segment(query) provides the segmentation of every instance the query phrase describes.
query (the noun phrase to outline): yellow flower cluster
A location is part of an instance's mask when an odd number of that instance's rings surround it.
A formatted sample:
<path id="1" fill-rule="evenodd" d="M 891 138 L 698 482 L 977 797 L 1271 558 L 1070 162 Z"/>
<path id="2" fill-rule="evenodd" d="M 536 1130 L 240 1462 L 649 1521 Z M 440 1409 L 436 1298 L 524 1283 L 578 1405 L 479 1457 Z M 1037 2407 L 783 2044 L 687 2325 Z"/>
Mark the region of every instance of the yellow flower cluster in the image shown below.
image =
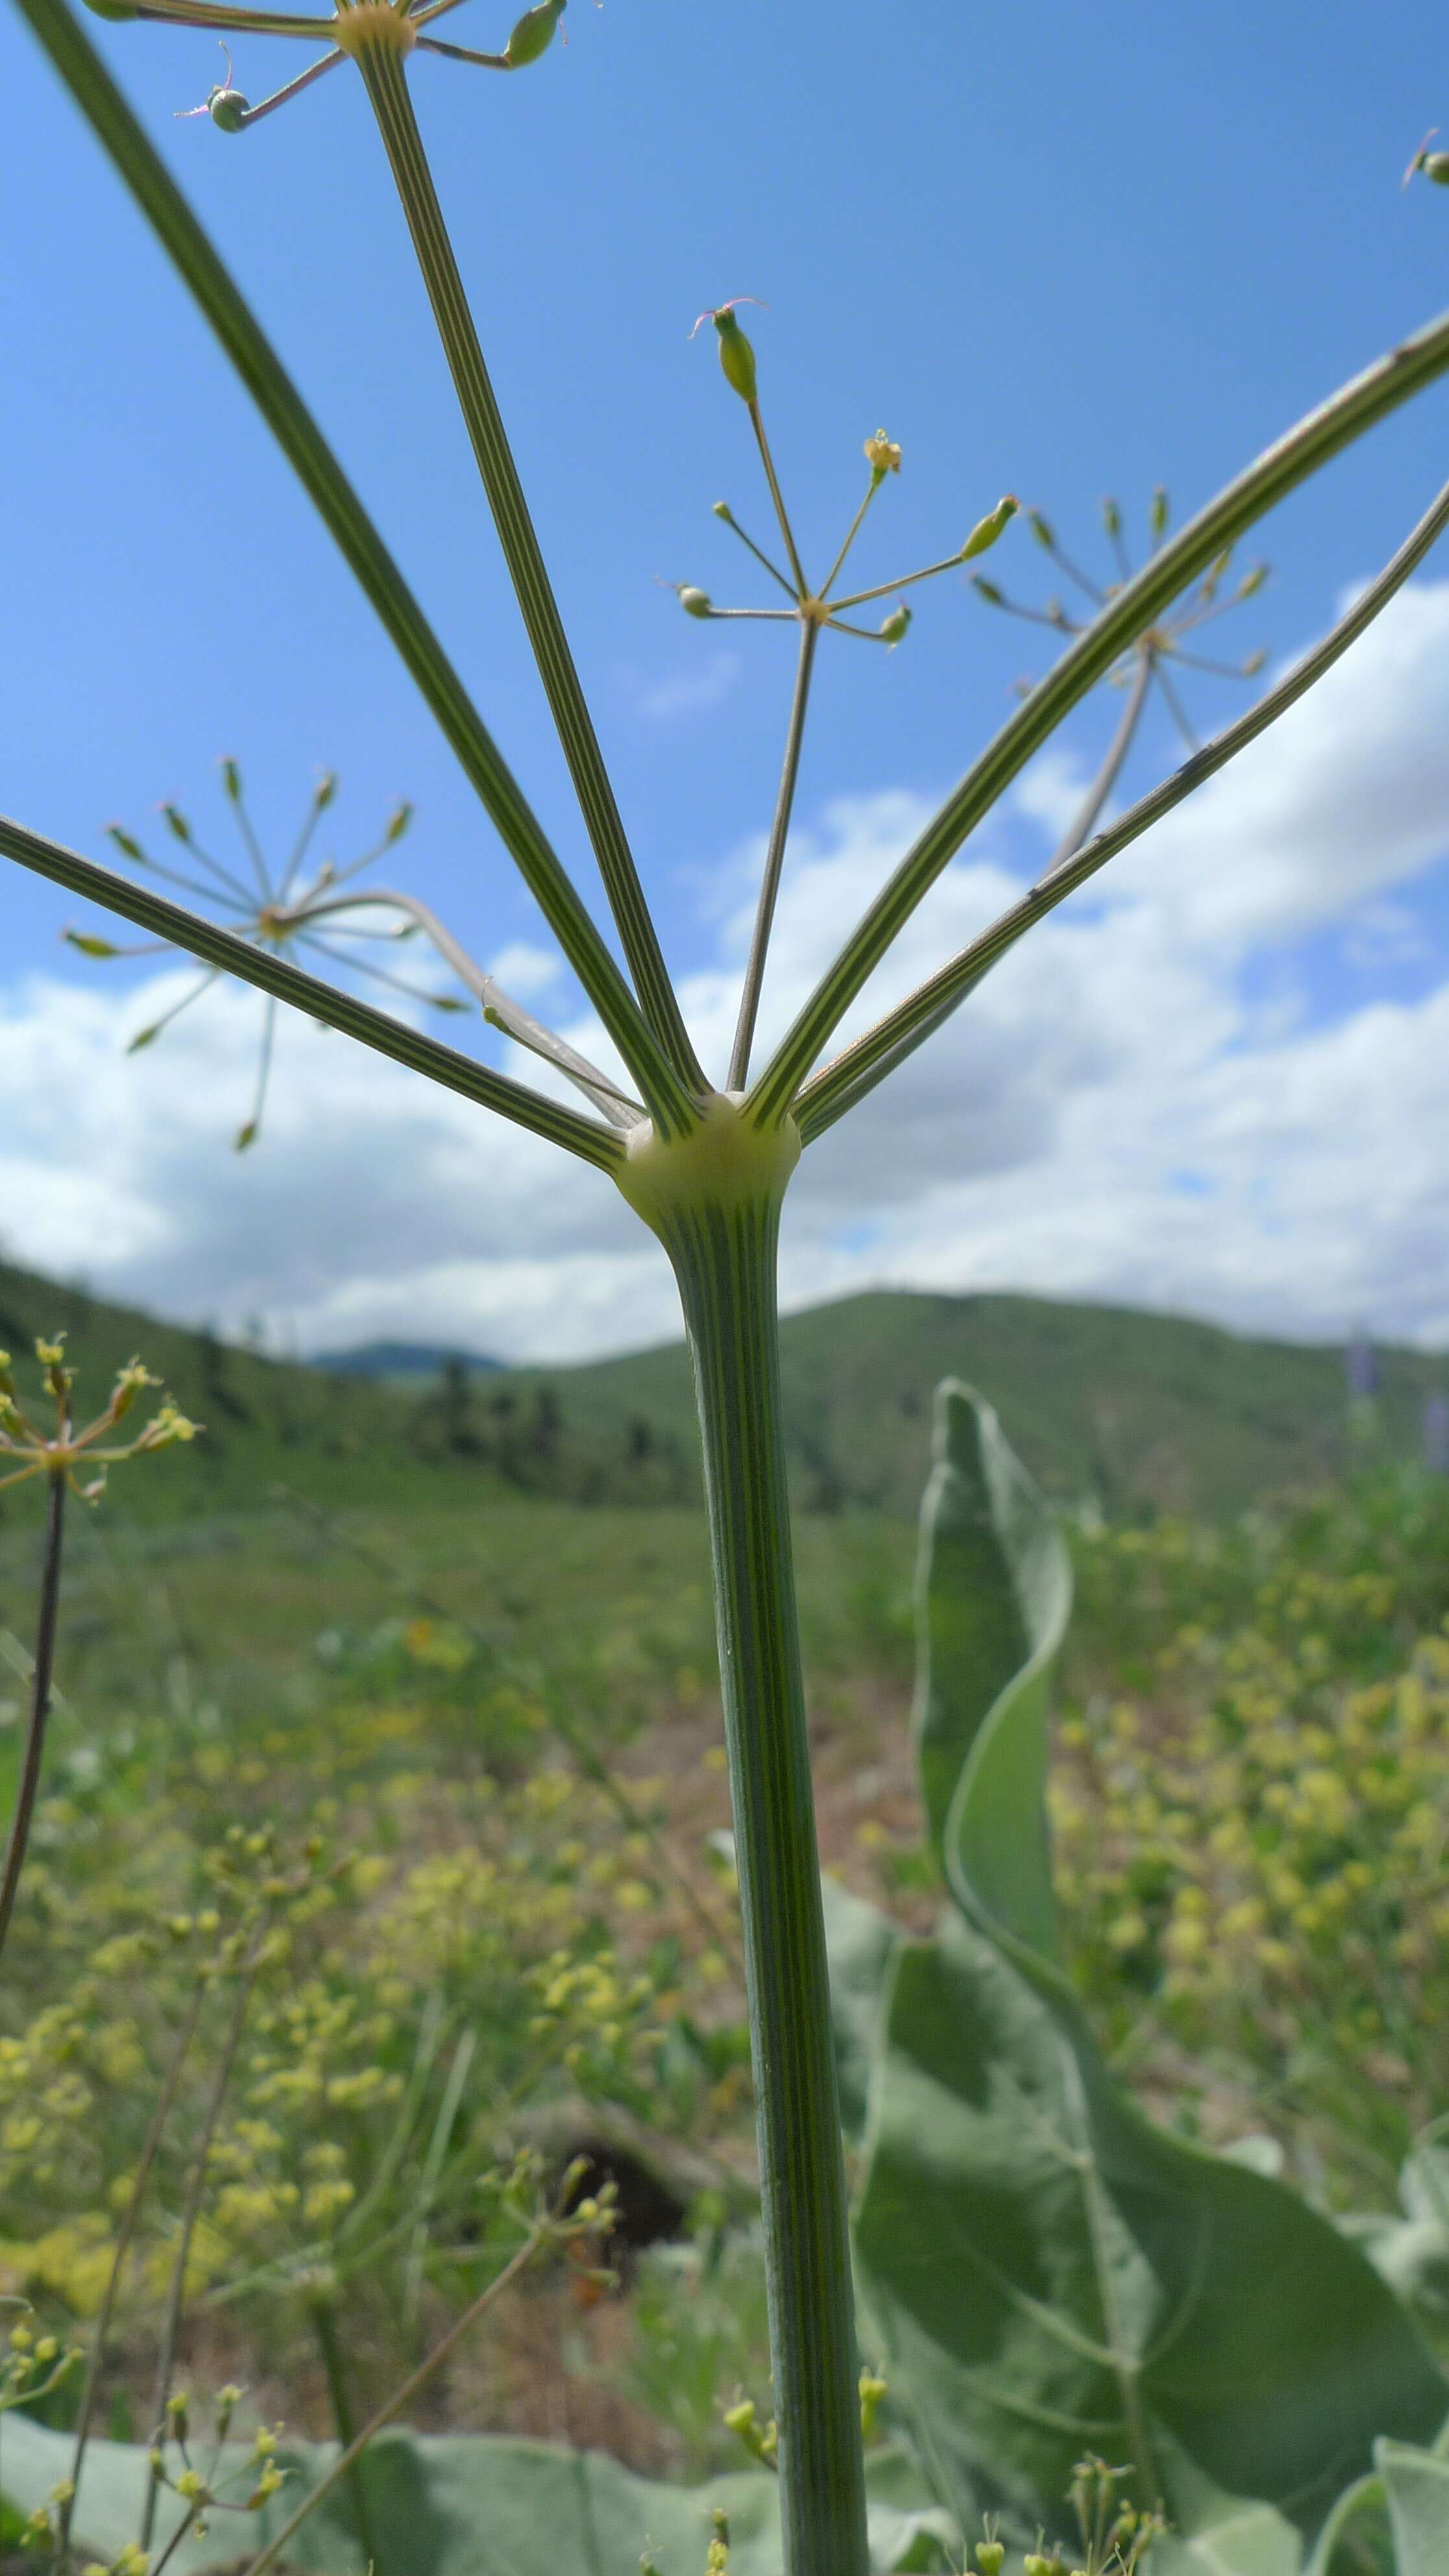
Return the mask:
<path id="1" fill-rule="evenodd" d="M 663 1935 L 648 1837 L 626 1833 L 605 1790 L 558 1766 L 510 1779 L 485 1767 L 451 1720 L 431 1731 L 427 1706 L 303 1703 L 291 1724 L 182 1743 L 160 1726 L 119 1731 L 91 1786 L 43 1801 L 11 1937 L 9 1991 L 0 2001 L 0 2291 L 43 2300 L 58 2323 L 95 2316 L 105 2294 L 163 2072 L 180 2050 L 176 2089 L 121 2286 L 120 2319 L 143 2331 L 164 2301 L 187 2181 L 204 2153 L 205 2192 L 188 2259 L 187 2293 L 225 2300 L 272 2358 L 265 2300 L 368 2297 L 370 2334 L 413 2334 L 422 2282 L 442 2301 L 464 2296 L 485 2249 L 477 2195 L 519 2108 L 542 2087 L 599 2089 L 646 2110 L 662 2040 L 686 2001 L 696 1970 L 676 1937 Z M 450 1632 L 428 1629 L 407 1648 L 450 1681 L 458 1658 Z M 206 2117 L 228 2026 L 242 2012 L 219 2119 Z M 292 1823 L 284 1836 L 267 1821 L 284 1780 Z"/>
<path id="2" fill-rule="evenodd" d="M 1065 1930 L 1078 1974 L 1149 2081 L 1156 2066 L 1180 2095 L 1189 2050 L 1204 2094 L 1222 2093 L 1221 2122 L 1267 2126 L 1329 2158 L 1344 2185 L 1392 2173 L 1420 2128 L 1449 2102 L 1449 1623 L 1415 1639 L 1405 1636 L 1405 1586 L 1388 1570 L 1290 1561 L 1271 1567 L 1240 1600 L 1238 1624 L 1188 1617 L 1158 1640 L 1133 1694 L 1092 1694 L 1061 1724 L 1050 1800 Z M 1109 1543 L 1179 1607 L 1192 1552 L 1179 1533 L 1129 1534 Z"/>

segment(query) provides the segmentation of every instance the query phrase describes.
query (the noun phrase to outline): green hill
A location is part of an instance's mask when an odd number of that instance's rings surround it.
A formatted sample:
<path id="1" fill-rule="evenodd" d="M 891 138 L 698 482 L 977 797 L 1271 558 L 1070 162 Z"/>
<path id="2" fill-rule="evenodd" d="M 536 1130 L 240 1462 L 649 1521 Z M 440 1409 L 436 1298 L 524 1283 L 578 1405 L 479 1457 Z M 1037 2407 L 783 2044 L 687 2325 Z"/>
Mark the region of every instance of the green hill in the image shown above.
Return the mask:
<path id="1" fill-rule="evenodd" d="M 1157 1509 L 1218 1515 L 1268 1494 L 1321 1486 L 1342 1471 L 1349 1453 L 1342 1358 L 1338 1349 L 1245 1339 L 1192 1320 L 1012 1295 L 946 1296 L 887 1291 L 846 1299 L 788 1318 L 782 1330 L 785 1412 L 796 1498 L 809 1511 L 853 1506 L 913 1514 L 927 1470 L 931 1390 L 945 1373 L 977 1382 L 1000 1409 L 1015 1444 L 1050 1491 L 1074 1501 L 1093 1496 L 1110 1515 Z M 63 1329 L 80 1372 L 78 1409 L 102 1402 L 115 1368 L 138 1350 L 185 1410 L 206 1424 L 206 1439 L 116 1483 L 112 1512 L 147 1522 L 258 1507 L 280 1483 L 322 1505 L 447 1504 L 454 1491 L 538 1493 L 588 1504 L 695 1502 L 699 1477 L 688 1359 L 681 1343 L 590 1364 L 543 1370 L 447 1369 L 431 1384 L 279 1361 L 151 1318 L 0 1264 L 0 1340 L 22 1365 L 35 1335 Z M 1416 1455 L 1422 1400 L 1449 1377 L 1446 1362 L 1407 1350 L 1381 1350 L 1376 1439 L 1398 1456 Z"/>
<path id="2" fill-rule="evenodd" d="M 1319 1487 L 1343 1471 L 1349 1446 L 1342 1351 L 1329 1347 L 1245 1339 L 1199 1321 L 1014 1295 L 950 1296 L 882 1290 L 787 1317 L 782 1330 L 782 1373 L 787 1432 L 798 1497 L 815 1508 L 851 1503 L 914 1512 L 926 1470 L 931 1390 L 944 1374 L 960 1374 L 980 1386 L 1001 1411 L 1013 1442 L 1048 1490 L 1072 1500 L 1093 1497 L 1113 1515 L 1150 1508 L 1213 1515 L 1243 1508 L 1268 1492 Z M 676 1345 L 571 1369 L 511 1373 L 520 1401 L 546 1384 L 572 1436 L 616 1454 L 645 1440 L 692 1457 L 692 1403 L 686 1352 Z M 1410 1350 L 1382 1349 L 1374 1436 L 1398 1456 L 1418 1455 L 1423 1398 L 1449 1383 L 1449 1362 Z"/>

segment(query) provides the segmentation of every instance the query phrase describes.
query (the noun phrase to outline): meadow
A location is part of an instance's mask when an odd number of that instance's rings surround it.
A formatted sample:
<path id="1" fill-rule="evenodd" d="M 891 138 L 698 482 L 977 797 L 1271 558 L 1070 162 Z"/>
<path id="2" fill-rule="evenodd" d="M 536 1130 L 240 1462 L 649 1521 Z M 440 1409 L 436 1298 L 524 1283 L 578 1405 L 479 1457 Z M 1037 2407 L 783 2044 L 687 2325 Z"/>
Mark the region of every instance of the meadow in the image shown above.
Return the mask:
<path id="1" fill-rule="evenodd" d="M 346 1509 L 296 1494 L 184 1520 L 128 1517 L 122 1490 L 75 1531 L 46 1778 L 8 1953 L 0 2047 L 0 2290 L 28 2302 L 11 2355 L 98 2347 L 93 2424 L 118 2442 L 144 2442 L 178 2389 L 197 2407 L 231 2386 L 239 2426 L 344 2441 L 470 2304 L 517 2239 L 519 2158 L 577 2201 L 617 2192 L 612 2235 L 541 2259 L 408 2410 L 422 2428 L 565 2439 L 667 2481 L 727 2478 L 760 2438 L 770 2383 L 744 2008 L 703 1513 L 687 1505 L 570 1501 L 482 1476 L 472 1511 L 396 1496 Z M 1449 1482 L 1398 1462 L 1381 1419 L 1339 1479 L 1214 1519 L 1067 1513 L 1076 1602 L 1057 1687 L 1049 1793 L 1065 1959 L 1111 2070 L 1167 2129 L 1278 2176 L 1366 2249 L 1449 2360 L 1449 2061 L 1443 2036 L 1449 1999 Z M 839 1503 L 798 1514 L 801 1599 L 822 1855 L 832 1881 L 924 1935 L 942 1886 L 911 1745 L 915 1525 L 904 1512 Z M 16 1507 L 0 1533 L 0 1715 L 13 1788 L 39 1524 Z M 80 2362 L 26 2407 L 57 2432 L 77 2423 Z M 361 2547 L 393 2575 L 360 2486 L 352 2502 Z M 876 2438 L 911 2446 L 887 2384 Z"/>

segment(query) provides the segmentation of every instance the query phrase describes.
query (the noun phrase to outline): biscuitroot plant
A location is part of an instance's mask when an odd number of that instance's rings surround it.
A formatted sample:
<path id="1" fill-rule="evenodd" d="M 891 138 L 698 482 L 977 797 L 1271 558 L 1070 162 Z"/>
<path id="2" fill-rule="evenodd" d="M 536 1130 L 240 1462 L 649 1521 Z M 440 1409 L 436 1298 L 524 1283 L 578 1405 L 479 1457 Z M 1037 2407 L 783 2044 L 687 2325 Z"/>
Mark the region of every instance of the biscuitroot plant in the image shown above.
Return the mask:
<path id="1" fill-rule="evenodd" d="M 6 1940 L 24 1861 L 39 1788 L 51 1701 L 60 1606 L 67 1502 L 70 1496 L 91 1504 L 103 1493 L 110 1468 L 193 1440 L 198 1428 L 165 1396 L 152 1417 L 128 1438 L 120 1430 L 142 1391 L 159 1383 L 137 1358 L 120 1368 L 106 1406 L 85 1425 L 74 1419 L 75 1370 L 67 1365 L 63 1335 L 35 1343 L 48 1421 L 38 1423 L 22 1401 L 8 1352 L 0 1351 L 0 1493 L 23 1484 L 44 1483 L 46 1508 L 35 1647 L 30 1670 L 27 1725 L 12 1816 L 0 1871 L 0 1949 Z"/>
<path id="2" fill-rule="evenodd" d="M 821 583 L 806 574 L 814 548 L 790 518 L 762 424 L 755 355 L 731 306 L 712 316 L 727 383 L 747 411 L 784 557 L 770 610 L 799 629 L 799 667 L 779 798 L 730 1064 L 706 1069 L 685 1026 L 569 649 L 435 190 L 413 106 L 411 76 L 425 55 L 512 74 L 545 53 L 564 0 L 531 8 L 496 55 L 443 43 L 431 30 L 455 0 L 361 0 L 328 17 L 234 6 L 226 0 L 104 0 L 104 14 L 231 33 L 270 32 L 319 49 L 301 76 L 255 111 L 229 84 L 208 103 L 214 124 L 233 136 L 320 77 L 351 66 L 372 109 L 613 917 L 619 951 L 596 923 L 310 412 L 106 69 L 61 0 L 16 2 L 211 324 L 376 610 L 595 1010 L 622 1069 L 592 1065 L 547 1030 L 529 1037 L 556 1088 L 534 1088 L 313 977 L 274 943 L 252 941 L 13 822 L 0 823 L 0 849 L 16 861 L 543 1138 L 613 1184 L 672 1261 L 693 1353 L 705 1468 L 754 2065 L 786 2569 L 796 2576 L 865 2576 L 867 2560 L 859 2396 L 841 2151 L 781 1425 L 776 1315 L 776 1248 L 782 1202 L 802 1153 L 878 1086 L 1036 922 L 1283 714 L 1379 615 L 1449 521 L 1449 487 L 1322 643 L 1171 776 L 1052 865 L 996 922 L 826 1062 L 827 1050 L 921 902 L 982 820 L 1089 690 L 1134 655 L 1156 658 L 1172 610 L 1265 512 L 1380 420 L 1449 371 L 1449 315 L 1398 345 L 1298 422 L 1104 596 L 899 861 L 788 1028 L 763 1050 L 755 1028 L 810 688 L 821 642 L 867 607 L 875 583 L 840 592 L 841 555 Z M 970 535 L 943 563 L 968 563 L 1006 528 L 1012 506 L 982 497 Z M 868 485 L 849 543 L 897 461 L 886 436 L 868 444 Z M 899 600 L 877 636 L 887 647 L 905 631 Z M 557 1096 L 564 1078 L 583 1096 L 579 1107 Z"/>

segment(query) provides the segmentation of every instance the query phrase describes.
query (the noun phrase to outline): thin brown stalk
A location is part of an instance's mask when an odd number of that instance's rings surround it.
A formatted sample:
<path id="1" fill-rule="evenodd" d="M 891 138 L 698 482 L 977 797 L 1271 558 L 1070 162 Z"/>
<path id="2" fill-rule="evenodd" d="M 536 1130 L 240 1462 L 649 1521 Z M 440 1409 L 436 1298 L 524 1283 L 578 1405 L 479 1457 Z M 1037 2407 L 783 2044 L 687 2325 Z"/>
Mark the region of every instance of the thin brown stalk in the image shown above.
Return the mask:
<path id="1" fill-rule="evenodd" d="M 201 2209 L 211 2145 L 220 2119 L 260 1961 L 260 1949 L 255 1947 L 240 1976 L 237 1995 L 207 2106 L 184 2201 L 180 2231 L 169 2286 L 153 2394 L 152 2421 L 158 2440 L 163 2438 L 178 2349 L 190 2251 Z M 160 2485 L 153 2477 L 148 2486 L 138 2543 L 143 2552 L 150 2550 Z"/>
<path id="2" fill-rule="evenodd" d="M 96 2323 L 81 2399 L 70 2476 L 72 2492 L 62 2511 L 58 2553 L 60 2565 L 65 2567 L 71 2522 L 93 2420 L 110 2327 L 151 2174 L 198 2021 L 206 1989 L 199 1980 L 193 1983 L 191 1996 L 175 2040 L 132 2181 Z"/>
<path id="3" fill-rule="evenodd" d="M 263 2576 L 314 2509 L 352 2471 L 371 2442 L 422 2389 L 476 2321 L 482 2317 L 534 2259 L 548 2231 L 536 2225 L 502 2271 L 475 2300 L 363 2428 L 248 2569 L 247 2576 Z"/>
<path id="4" fill-rule="evenodd" d="M 25 1857 L 40 1778 L 47 1722 L 51 1703 L 63 1550 L 66 1480 L 63 1470 L 53 1469 L 49 1473 L 45 1546 L 26 1738 L 13 1816 L 0 1875 L 0 1950 L 6 1938 Z"/>

